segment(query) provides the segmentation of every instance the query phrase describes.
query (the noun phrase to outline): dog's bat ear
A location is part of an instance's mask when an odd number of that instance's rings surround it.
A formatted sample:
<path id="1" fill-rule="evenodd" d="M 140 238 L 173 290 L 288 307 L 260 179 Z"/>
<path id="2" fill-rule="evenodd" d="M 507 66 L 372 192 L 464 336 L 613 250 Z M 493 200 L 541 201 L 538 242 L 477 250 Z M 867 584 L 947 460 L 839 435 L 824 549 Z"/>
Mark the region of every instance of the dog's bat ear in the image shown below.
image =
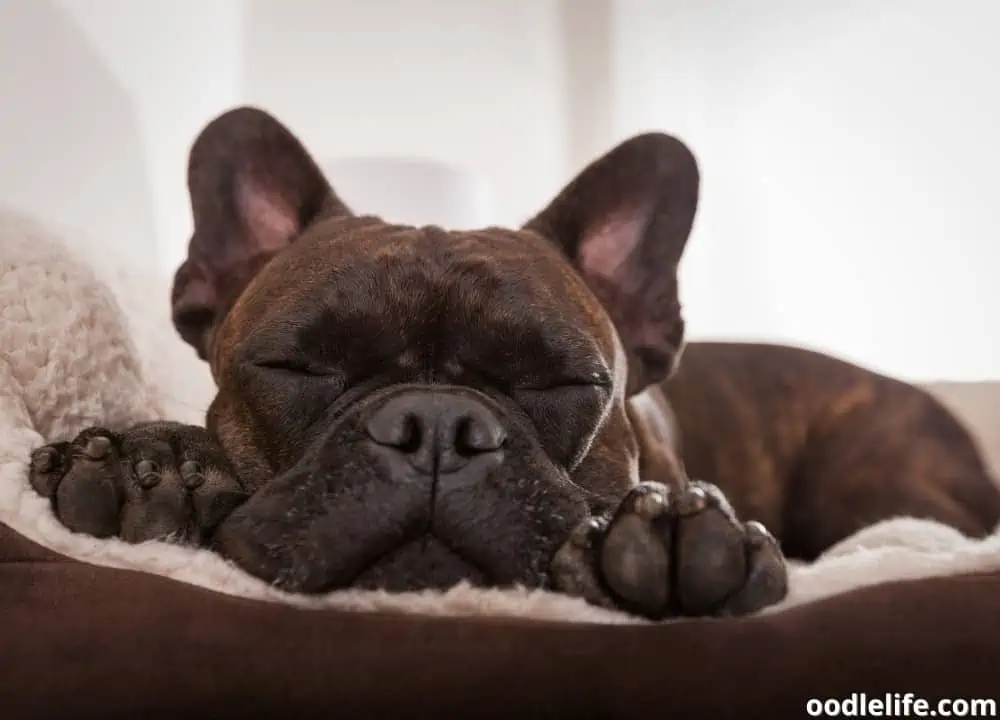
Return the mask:
<path id="1" fill-rule="evenodd" d="M 696 215 L 699 190 L 699 170 L 695 156 L 682 141 L 662 133 L 647 133 L 630 138 L 588 166 L 540 213 L 524 226 L 545 236 L 562 248 L 604 307 L 616 327 L 628 356 L 630 394 L 670 376 L 683 345 L 684 327 L 677 287 L 678 266 Z"/>
<path id="2" fill-rule="evenodd" d="M 336 196 L 314 160 L 290 131 L 268 113 L 250 106 L 230 110 L 209 123 L 193 143 L 189 156 L 188 181 L 195 230 L 189 244 L 188 257 L 176 272 L 172 292 L 173 323 L 180 334 L 205 360 L 214 329 L 247 284 L 266 262 L 292 243 L 309 224 L 320 217 L 351 214 L 342 201 Z"/>

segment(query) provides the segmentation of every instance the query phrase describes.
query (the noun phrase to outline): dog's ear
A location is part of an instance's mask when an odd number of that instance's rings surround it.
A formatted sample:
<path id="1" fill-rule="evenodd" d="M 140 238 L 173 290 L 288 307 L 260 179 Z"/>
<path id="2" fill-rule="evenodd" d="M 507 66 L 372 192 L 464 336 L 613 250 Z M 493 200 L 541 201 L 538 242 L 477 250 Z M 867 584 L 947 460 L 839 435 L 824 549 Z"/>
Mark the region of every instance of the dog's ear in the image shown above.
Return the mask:
<path id="1" fill-rule="evenodd" d="M 173 323 L 181 336 L 205 359 L 214 329 L 251 279 L 265 263 L 293 242 L 314 219 L 334 215 L 351 213 L 332 190 L 318 166 L 291 132 L 272 116 L 256 108 L 243 107 L 226 112 L 208 124 L 191 146 L 187 178 L 195 227 L 186 259 L 176 272 L 172 292 Z"/>
<path id="2" fill-rule="evenodd" d="M 696 158 L 683 142 L 666 134 L 650 133 L 630 138 L 585 168 L 543 211 L 526 224 L 527 228 L 542 234 L 560 246 L 611 317 L 625 348 L 629 365 L 629 395 L 668 377 L 672 372 L 683 343 L 684 326 L 678 294 L 677 268 L 694 222 L 699 192 L 699 172 Z"/>

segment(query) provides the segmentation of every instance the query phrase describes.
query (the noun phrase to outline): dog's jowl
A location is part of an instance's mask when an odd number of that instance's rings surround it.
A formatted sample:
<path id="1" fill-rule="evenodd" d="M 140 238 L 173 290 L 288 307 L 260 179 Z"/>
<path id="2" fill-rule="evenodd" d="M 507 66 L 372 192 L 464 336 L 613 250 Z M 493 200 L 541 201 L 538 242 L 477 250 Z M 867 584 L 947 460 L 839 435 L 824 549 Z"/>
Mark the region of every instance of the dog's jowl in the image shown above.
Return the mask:
<path id="1" fill-rule="evenodd" d="M 634 136 L 587 167 L 523 228 L 461 232 L 400 226 L 348 210 L 298 141 L 273 116 L 243 107 L 222 115 L 205 128 L 191 149 L 189 176 L 195 231 L 173 286 L 173 317 L 179 334 L 210 364 L 218 387 L 204 430 L 163 423 L 116 434 L 94 427 L 76 440 L 36 451 L 31 477 L 70 529 L 133 540 L 170 536 L 209 545 L 251 573 L 294 592 L 320 592 L 351 587 L 399 590 L 449 586 L 462 579 L 485 585 L 548 587 L 651 617 L 748 613 L 777 602 L 786 594 L 786 567 L 779 545 L 759 521 L 790 529 L 784 502 L 799 496 L 803 512 L 823 514 L 826 509 L 799 486 L 774 484 L 748 489 L 736 464 L 712 465 L 711 390 L 676 391 L 678 417 L 672 421 L 662 386 L 674 372 L 685 339 L 676 274 L 696 213 L 700 173 L 686 145 L 664 134 Z M 701 352 L 690 348 L 680 373 L 667 386 L 716 381 L 686 370 Z M 687 480 L 683 463 L 698 470 L 697 481 Z M 838 485 L 818 486 L 836 502 Z"/>

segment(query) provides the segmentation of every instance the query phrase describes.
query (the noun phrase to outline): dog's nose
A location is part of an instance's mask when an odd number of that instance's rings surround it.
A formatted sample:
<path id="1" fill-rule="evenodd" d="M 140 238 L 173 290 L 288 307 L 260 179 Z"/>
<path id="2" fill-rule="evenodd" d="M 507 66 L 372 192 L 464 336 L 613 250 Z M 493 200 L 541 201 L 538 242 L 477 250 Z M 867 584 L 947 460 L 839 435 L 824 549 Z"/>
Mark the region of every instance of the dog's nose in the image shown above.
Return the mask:
<path id="1" fill-rule="evenodd" d="M 374 412 L 368 420 L 366 429 L 371 439 L 380 446 L 391 449 L 421 473 L 430 474 L 435 473 L 444 474 L 456 472 L 474 460 L 485 455 L 499 455 L 507 434 L 495 414 L 483 404 L 472 398 L 445 392 L 420 391 L 407 392 L 392 398 Z"/>

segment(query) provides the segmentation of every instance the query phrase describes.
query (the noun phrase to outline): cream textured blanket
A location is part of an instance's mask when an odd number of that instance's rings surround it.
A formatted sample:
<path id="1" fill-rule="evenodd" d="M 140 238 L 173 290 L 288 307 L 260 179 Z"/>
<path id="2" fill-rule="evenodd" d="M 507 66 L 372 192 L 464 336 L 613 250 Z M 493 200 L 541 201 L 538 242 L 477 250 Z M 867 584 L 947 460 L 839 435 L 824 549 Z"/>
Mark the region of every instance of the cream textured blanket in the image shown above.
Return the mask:
<path id="1" fill-rule="evenodd" d="M 476 589 L 460 585 L 446 592 L 403 594 L 343 591 L 320 597 L 291 596 L 251 577 L 211 553 L 155 542 L 136 546 L 69 533 L 54 519 L 47 502 L 33 492 L 27 481 L 27 460 L 32 449 L 46 442 L 63 439 L 94 423 L 118 428 L 137 421 L 164 418 L 199 424 L 214 390 L 208 369 L 174 333 L 169 317 L 167 282 L 162 278 L 134 276 L 105 256 L 91 262 L 70 253 L 58 237 L 28 220 L 9 214 L 0 214 L 0 521 L 33 541 L 71 557 L 94 564 L 144 571 L 225 593 L 309 607 L 333 606 L 361 610 L 391 610 L 448 615 L 493 614 L 582 622 L 638 622 L 624 615 L 597 609 L 576 600 L 541 591 Z M 951 529 L 933 523 L 902 518 L 872 527 L 845 541 L 813 564 L 793 567 L 789 599 L 773 611 L 861 586 L 893 580 L 1000 568 L 1000 533 L 982 541 L 970 541 Z"/>

